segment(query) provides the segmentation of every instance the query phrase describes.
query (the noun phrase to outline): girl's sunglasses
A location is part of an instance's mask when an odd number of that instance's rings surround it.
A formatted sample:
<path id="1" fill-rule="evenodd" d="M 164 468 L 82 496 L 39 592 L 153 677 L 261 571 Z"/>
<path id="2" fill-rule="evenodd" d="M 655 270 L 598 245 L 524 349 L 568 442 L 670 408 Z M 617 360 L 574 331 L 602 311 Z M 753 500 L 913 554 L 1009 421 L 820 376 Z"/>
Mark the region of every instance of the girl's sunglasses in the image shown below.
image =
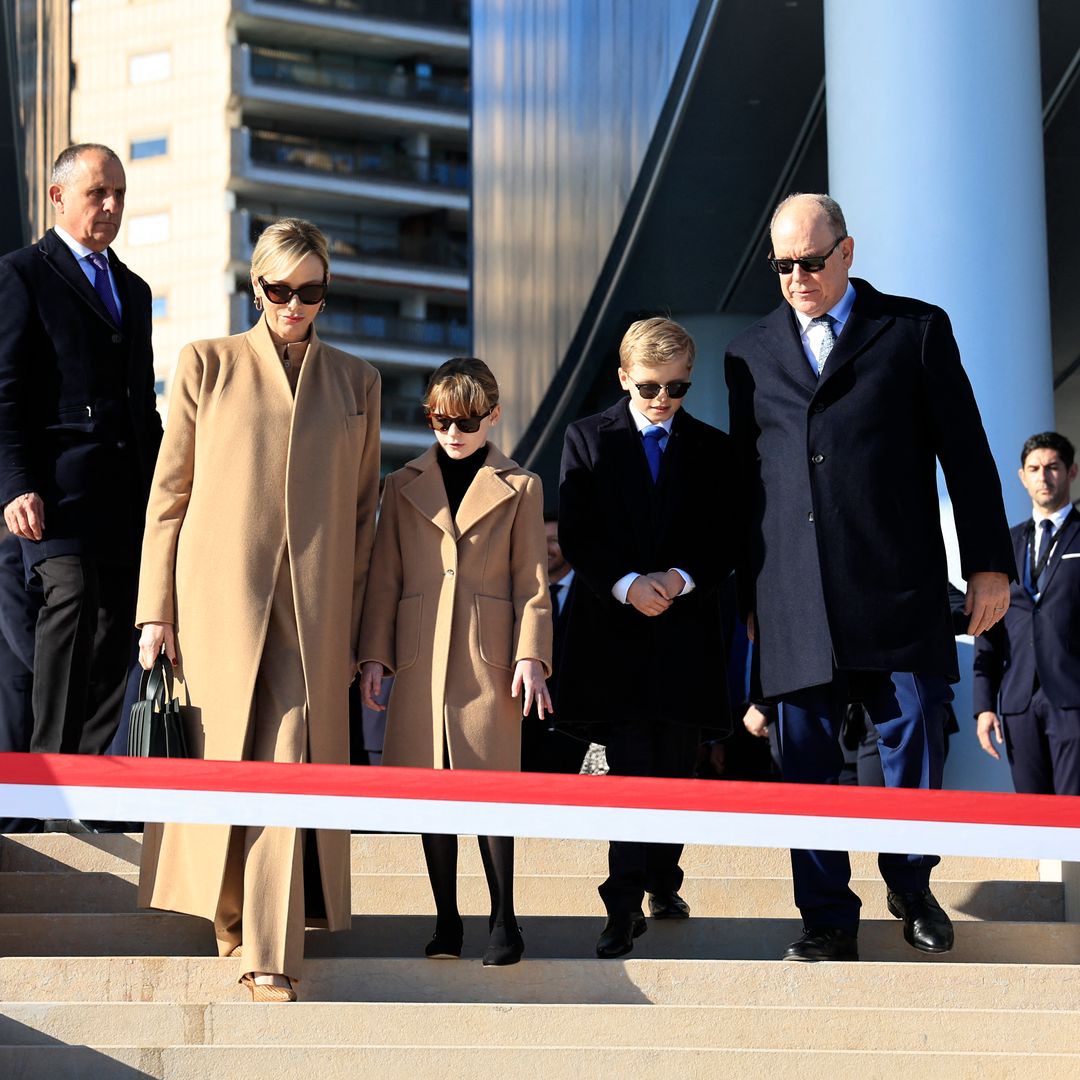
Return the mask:
<path id="1" fill-rule="evenodd" d="M 491 414 L 492 408 L 482 414 L 463 417 L 454 417 L 431 413 L 427 413 L 427 421 L 432 430 L 437 430 L 444 433 L 449 431 L 450 427 L 456 425 L 460 432 L 468 434 L 476 433 L 479 429 L 482 421 Z"/>
<path id="2" fill-rule="evenodd" d="M 301 303 L 305 305 L 314 305 L 320 303 L 325 299 L 327 292 L 327 282 L 305 284 L 295 290 L 285 283 L 269 283 L 260 275 L 258 281 L 267 299 L 274 304 L 285 305 L 289 303 L 294 295 L 298 297 Z"/>

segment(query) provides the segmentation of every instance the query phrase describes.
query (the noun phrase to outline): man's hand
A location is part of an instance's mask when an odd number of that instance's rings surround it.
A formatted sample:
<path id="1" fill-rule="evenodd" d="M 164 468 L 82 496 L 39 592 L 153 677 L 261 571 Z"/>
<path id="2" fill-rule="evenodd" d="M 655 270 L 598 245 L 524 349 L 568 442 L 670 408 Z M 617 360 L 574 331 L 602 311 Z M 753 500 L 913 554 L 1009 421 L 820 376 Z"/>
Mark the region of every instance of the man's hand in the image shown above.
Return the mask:
<path id="1" fill-rule="evenodd" d="M 990 572 L 976 572 L 969 578 L 963 613 L 970 616 L 967 633 L 976 636 L 983 634 L 1003 617 L 1009 605 L 1009 581 L 1006 573 Z"/>
<path id="2" fill-rule="evenodd" d="M 639 575 L 630 586 L 627 593 L 627 601 L 638 611 L 647 616 L 656 616 L 664 613 L 670 607 L 671 602 L 664 587 L 652 577 L 644 575 Z"/>
<path id="3" fill-rule="evenodd" d="M 42 539 L 45 525 L 44 518 L 44 504 L 39 494 L 31 492 L 20 495 L 11 501 L 4 507 L 4 521 L 12 534 L 23 539 L 38 541 Z"/>
<path id="4" fill-rule="evenodd" d="M 673 600 L 679 596 L 686 584 L 684 578 L 673 568 L 665 572 L 654 572 L 646 575 L 651 579 L 661 585 L 668 599 Z"/>
<path id="5" fill-rule="evenodd" d="M 756 705 L 750 705 L 743 717 L 743 724 L 747 731 L 752 735 L 763 738 L 768 738 L 768 718 Z"/>
<path id="6" fill-rule="evenodd" d="M 992 711 L 985 711 L 978 714 L 977 718 L 977 734 L 979 742 L 983 750 L 996 760 L 1000 760 L 1000 755 L 991 742 L 991 731 L 999 746 L 1004 743 L 1003 731 L 999 717 Z"/>
<path id="7" fill-rule="evenodd" d="M 746 623 L 747 636 L 751 644 L 755 642 L 756 625 L 754 612 L 749 612 L 747 616 Z"/>

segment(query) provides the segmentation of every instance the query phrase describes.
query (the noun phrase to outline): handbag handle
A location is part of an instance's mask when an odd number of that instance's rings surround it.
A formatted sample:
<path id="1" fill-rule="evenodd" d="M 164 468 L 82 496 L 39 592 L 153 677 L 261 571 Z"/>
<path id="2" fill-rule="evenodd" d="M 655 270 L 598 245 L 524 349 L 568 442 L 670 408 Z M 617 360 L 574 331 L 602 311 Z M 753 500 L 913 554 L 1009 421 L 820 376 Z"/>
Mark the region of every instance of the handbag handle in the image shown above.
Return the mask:
<path id="1" fill-rule="evenodd" d="M 150 670 L 144 670 L 140 678 L 140 698 L 155 705 L 156 709 L 162 708 L 172 700 L 174 679 L 172 664 L 163 650 L 158 656 Z"/>

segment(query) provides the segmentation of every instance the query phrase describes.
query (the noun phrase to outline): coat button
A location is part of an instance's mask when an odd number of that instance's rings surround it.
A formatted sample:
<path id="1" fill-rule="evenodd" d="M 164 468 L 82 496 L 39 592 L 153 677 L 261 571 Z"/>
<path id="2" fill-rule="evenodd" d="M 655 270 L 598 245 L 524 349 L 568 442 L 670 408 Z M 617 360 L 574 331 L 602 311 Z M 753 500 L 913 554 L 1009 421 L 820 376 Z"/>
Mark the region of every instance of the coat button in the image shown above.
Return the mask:
<path id="1" fill-rule="evenodd" d="M 118 333 L 114 333 L 111 339 L 113 344 L 120 344 L 123 340 L 122 335 Z"/>
<path id="2" fill-rule="evenodd" d="M 816 465 L 820 464 L 825 460 L 823 454 L 817 453 L 811 458 L 811 462 Z"/>
<path id="3" fill-rule="evenodd" d="M 452 569 L 447 569 L 445 572 L 445 576 L 449 577 L 453 577 L 455 575 L 455 571 Z"/>
<path id="4" fill-rule="evenodd" d="M 117 441 L 116 445 L 116 449 L 121 450 L 121 451 L 126 449 L 127 445 L 126 441 Z"/>
<path id="5" fill-rule="evenodd" d="M 812 511 L 807 514 L 807 519 L 809 523 L 814 523 L 814 514 Z"/>

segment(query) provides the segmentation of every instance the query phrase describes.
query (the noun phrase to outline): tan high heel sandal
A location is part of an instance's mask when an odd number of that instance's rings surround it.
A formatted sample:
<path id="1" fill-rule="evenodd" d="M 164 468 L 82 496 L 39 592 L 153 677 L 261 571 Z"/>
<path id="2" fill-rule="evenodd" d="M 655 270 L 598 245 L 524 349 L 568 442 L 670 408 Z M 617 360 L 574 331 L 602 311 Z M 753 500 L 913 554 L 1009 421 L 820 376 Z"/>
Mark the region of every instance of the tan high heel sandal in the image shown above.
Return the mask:
<path id="1" fill-rule="evenodd" d="M 252 973 L 245 973 L 240 981 L 251 993 L 253 1002 L 296 1002 L 296 993 L 292 986 L 284 987 L 271 984 L 256 983 Z"/>

